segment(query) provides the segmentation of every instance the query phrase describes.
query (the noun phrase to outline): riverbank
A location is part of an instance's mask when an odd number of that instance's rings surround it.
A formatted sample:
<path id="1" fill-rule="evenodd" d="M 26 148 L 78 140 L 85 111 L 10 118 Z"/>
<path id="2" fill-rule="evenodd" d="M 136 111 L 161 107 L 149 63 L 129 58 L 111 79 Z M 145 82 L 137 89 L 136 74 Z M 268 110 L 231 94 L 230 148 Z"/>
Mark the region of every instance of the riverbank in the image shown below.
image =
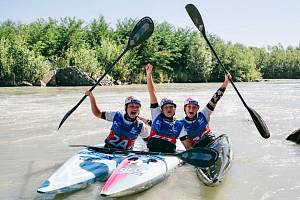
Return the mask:
<path id="1" fill-rule="evenodd" d="M 38 86 L 42 87 L 51 86 L 53 87 L 58 86 L 91 86 L 95 85 L 97 81 L 97 77 L 92 77 L 81 71 L 78 67 L 72 66 L 70 67 L 69 67 L 57 70 L 58 71 L 54 70 L 49 71 L 45 74 L 43 76 L 40 80 L 36 80 L 35 82 L 29 82 L 25 80 L 24 80 L 17 82 L 14 75 L 13 74 L 9 80 L 0 80 L 0 87 L 4 87 L 27 86 Z M 118 84 L 122 84 L 119 80 L 114 81 L 113 78 L 108 75 L 107 75 L 100 81 L 99 85 L 108 86 L 110 86 Z"/>

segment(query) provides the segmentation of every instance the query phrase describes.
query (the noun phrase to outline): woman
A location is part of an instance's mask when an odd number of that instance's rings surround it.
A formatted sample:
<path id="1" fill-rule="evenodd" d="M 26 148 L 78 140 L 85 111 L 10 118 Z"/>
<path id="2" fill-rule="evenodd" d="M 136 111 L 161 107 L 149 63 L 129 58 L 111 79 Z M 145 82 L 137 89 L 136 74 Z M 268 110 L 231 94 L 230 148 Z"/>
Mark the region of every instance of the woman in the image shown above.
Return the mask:
<path id="1" fill-rule="evenodd" d="M 208 103 L 200 112 L 198 112 L 200 107 L 198 101 L 192 98 L 187 98 L 184 102 L 184 110 L 186 117 L 181 120 L 184 125 L 185 135 L 180 138 L 186 149 L 189 149 L 193 147 L 198 147 L 205 146 L 213 141 L 215 137 L 212 133 L 209 127 L 210 116 L 213 112 L 215 108 L 217 103 L 223 95 L 225 91 L 230 79 L 233 77 L 228 73 L 225 77 L 223 84 L 221 86 L 216 92 Z"/>
<path id="2" fill-rule="evenodd" d="M 147 145 L 149 151 L 160 152 L 175 152 L 176 148 L 176 140 L 180 135 L 183 129 L 183 125 L 181 121 L 175 119 L 174 117 L 176 110 L 176 106 L 175 102 L 171 99 L 167 98 L 163 98 L 160 103 L 160 106 L 158 103 L 156 92 L 152 76 L 152 71 L 153 67 L 150 63 L 146 65 L 147 82 L 147 86 L 150 97 L 150 105 L 152 121 L 149 125 L 151 125 L 151 129 L 150 134 Z"/>
<path id="3" fill-rule="evenodd" d="M 110 133 L 105 140 L 105 147 L 113 148 L 126 149 L 132 149 L 136 140 L 139 135 L 146 141 L 149 135 L 149 134 L 145 126 L 144 122 L 138 119 L 138 114 L 139 116 L 141 106 L 141 102 L 139 98 L 132 96 L 127 97 L 125 100 L 125 115 L 121 112 L 117 111 L 101 111 L 99 107 L 97 106 L 95 98 L 92 92 L 86 90 L 85 95 L 89 96 L 92 111 L 95 116 L 102 119 L 113 122 Z"/>

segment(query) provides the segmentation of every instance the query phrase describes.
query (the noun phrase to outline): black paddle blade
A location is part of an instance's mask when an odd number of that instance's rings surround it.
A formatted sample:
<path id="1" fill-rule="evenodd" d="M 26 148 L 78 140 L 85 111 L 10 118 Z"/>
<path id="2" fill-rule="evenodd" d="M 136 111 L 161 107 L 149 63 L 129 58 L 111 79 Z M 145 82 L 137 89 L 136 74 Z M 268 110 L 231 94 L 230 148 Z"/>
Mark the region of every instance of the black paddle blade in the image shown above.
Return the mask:
<path id="1" fill-rule="evenodd" d="M 154 24 L 151 18 L 149 17 L 144 17 L 136 24 L 130 35 L 130 37 L 128 43 L 127 48 L 130 49 L 134 47 L 139 45 L 149 38 L 152 34 L 154 30 Z"/>
<path id="2" fill-rule="evenodd" d="M 205 29 L 203 21 L 200 13 L 196 7 L 192 4 L 188 4 L 185 6 L 187 13 L 188 11 L 188 13 L 194 24 L 200 32 L 204 35 L 205 35 Z"/>
<path id="3" fill-rule="evenodd" d="M 219 155 L 217 151 L 215 149 L 211 148 L 204 147 L 200 147 L 198 148 L 194 148 L 177 154 L 180 159 L 192 165 L 203 168 L 209 167 L 214 164 L 217 160 Z"/>
<path id="4" fill-rule="evenodd" d="M 270 133 L 267 126 L 259 114 L 253 109 L 249 107 L 247 107 L 247 109 L 251 116 L 255 125 L 257 128 L 261 136 L 266 139 L 270 137 Z"/>
<path id="5" fill-rule="evenodd" d="M 59 129 L 63 124 L 66 119 L 75 111 L 80 104 L 84 101 L 87 96 L 85 94 L 78 103 L 71 109 L 65 114 L 58 127 L 58 131 Z"/>
<path id="6" fill-rule="evenodd" d="M 74 107 L 66 113 L 60 123 L 58 127 L 58 131 L 59 130 L 61 126 L 62 126 L 64 122 L 74 111 L 77 107 Z"/>
<path id="7" fill-rule="evenodd" d="M 289 135 L 286 139 L 287 140 L 294 142 L 298 144 L 300 143 L 300 128 L 296 130 Z"/>

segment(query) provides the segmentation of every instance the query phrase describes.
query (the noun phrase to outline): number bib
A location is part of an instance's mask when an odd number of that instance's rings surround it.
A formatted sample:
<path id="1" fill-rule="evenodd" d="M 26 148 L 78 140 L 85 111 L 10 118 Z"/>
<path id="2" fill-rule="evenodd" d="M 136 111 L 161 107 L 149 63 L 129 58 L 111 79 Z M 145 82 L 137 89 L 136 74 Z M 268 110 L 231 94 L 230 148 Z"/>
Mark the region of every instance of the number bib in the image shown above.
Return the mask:
<path id="1" fill-rule="evenodd" d="M 105 143 L 111 146 L 114 146 L 115 148 L 128 149 L 132 149 L 133 145 L 134 145 L 135 139 L 127 139 L 123 136 L 119 136 L 113 132 L 111 131 L 108 137 L 106 138 Z"/>

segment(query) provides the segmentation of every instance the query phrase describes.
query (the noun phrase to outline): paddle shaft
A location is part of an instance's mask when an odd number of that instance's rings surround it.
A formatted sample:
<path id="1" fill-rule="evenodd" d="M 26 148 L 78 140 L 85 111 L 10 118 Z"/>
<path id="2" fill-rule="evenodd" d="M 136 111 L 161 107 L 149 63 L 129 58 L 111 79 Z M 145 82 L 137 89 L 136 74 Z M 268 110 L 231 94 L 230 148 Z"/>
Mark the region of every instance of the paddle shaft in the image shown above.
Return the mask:
<path id="1" fill-rule="evenodd" d="M 245 107 L 249 113 L 254 123 L 262 137 L 263 137 L 266 139 L 270 137 L 270 134 L 268 129 L 265 123 L 258 113 L 254 110 L 249 107 L 248 106 L 244 100 L 240 93 L 236 87 L 233 81 L 230 78 L 230 81 L 232 85 L 242 102 Z M 205 32 L 201 31 L 199 32 L 201 32 L 209 47 L 213 53 L 217 60 L 219 64 L 222 68 L 227 75 L 228 73 L 228 72 L 225 67 L 222 63 L 208 39 L 206 36 Z"/>
<path id="2" fill-rule="evenodd" d="M 132 153 L 140 155 L 148 155 L 169 156 L 175 156 L 189 164 L 199 167 L 208 167 L 214 164 L 218 158 L 219 157 L 219 153 L 214 149 L 205 147 L 201 147 L 185 151 L 172 153 L 154 152 L 141 151 L 131 150 L 121 150 L 113 148 L 99 147 L 92 146 L 88 145 L 68 145 L 71 147 L 84 147 L 92 151 L 94 151 L 109 154 L 130 154 Z"/>
<path id="3" fill-rule="evenodd" d="M 111 73 L 111 71 L 116 63 L 121 59 L 124 54 L 128 51 L 129 47 L 127 46 L 126 48 L 119 56 L 110 66 L 94 85 L 88 90 L 91 91 L 100 83 L 100 82 L 110 71 Z M 77 108 L 85 99 L 87 96 L 88 95 L 84 95 L 80 100 L 71 110 L 67 112 L 62 120 L 59 125 L 58 129 L 58 131 L 61 126 L 62 126 L 64 122 Z"/>
<path id="4" fill-rule="evenodd" d="M 119 56 L 111 65 L 107 71 L 102 75 L 96 83 L 89 91 L 92 91 L 100 82 L 110 71 L 111 73 L 111 71 L 116 63 L 117 63 L 128 50 L 128 46 Z"/>
<path id="5" fill-rule="evenodd" d="M 201 32 L 209 47 L 213 53 L 217 60 L 219 64 L 219 66 L 220 64 L 222 68 L 227 75 L 229 73 L 225 67 L 222 63 L 214 49 L 208 39 L 205 34 L 202 33 L 202 30 Z M 233 87 L 237 93 L 243 104 L 247 109 L 248 111 L 249 109 L 246 103 L 238 90 L 235 85 L 233 81 L 232 80 L 231 78 L 230 81 Z"/>
<path id="6" fill-rule="evenodd" d="M 194 24 L 197 28 L 202 34 L 209 47 L 213 53 L 217 60 L 219 64 L 222 67 L 226 74 L 228 74 L 228 72 L 220 60 L 214 49 L 210 43 L 206 36 L 204 24 L 200 13 L 196 7 L 192 4 L 189 4 L 185 7 L 188 13 Z M 270 134 L 268 128 L 263 120 L 259 114 L 253 109 L 248 106 L 242 97 L 232 80 L 230 80 L 231 83 L 242 102 L 245 107 L 249 113 L 254 123 L 262 137 L 266 138 L 266 139 L 270 137 Z"/>
<path id="7" fill-rule="evenodd" d="M 128 150 L 121 150 L 113 148 L 101 147 L 97 147 L 86 145 L 69 145 L 72 147 L 86 147 L 88 149 L 95 151 L 97 151 L 105 153 L 125 154 L 136 153 L 134 154 L 145 155 L 155 155 L 172 156 L 180 156 L 180 153 L 170 153 L 156 152 L 146 151 Z"/>

